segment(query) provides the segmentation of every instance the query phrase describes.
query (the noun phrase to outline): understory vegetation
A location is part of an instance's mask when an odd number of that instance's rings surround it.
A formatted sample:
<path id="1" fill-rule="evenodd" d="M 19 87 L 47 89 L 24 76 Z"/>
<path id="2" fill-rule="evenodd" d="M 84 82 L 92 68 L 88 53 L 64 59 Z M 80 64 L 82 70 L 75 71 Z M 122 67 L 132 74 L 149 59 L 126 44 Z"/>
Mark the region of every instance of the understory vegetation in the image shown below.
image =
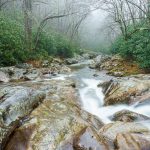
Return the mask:
<path id="1" fill-rule="evenodd" d="M 114 20 L 113 18 L 113 22 L 115 23 L 111 24 L 115 27 L 119 28 L 116 30 L 112 27 L 111 26 L 112 33 L 114 31 L 117 33 L 114 39 L 113 38 L 113 43 L 110 48 L 110 51 L 114 54 L 118 54 L 120 55 L 128 61 L 132 62 L 133 61 L 137 63 L 139 67 L 145 70 L 145 71 L 149 71 L 150 67 L 150 1 L 148 0 L 131 1 L 129 0 L 115 0 L 117 1 L 113 1 L 112 6 Z"/>
<path id="2" fill-rule="evenodd" d="M 150 29 L 146 28 L 141 26 L 134 34 L 134 32 L 134 30 L 131 30 L 130 33 L 133 33 L 133 34 L 129 35 L 131 36 L 125 39 L 122 35 L 118 36 L 114 43 L 112 44 L 111 48 L 111 52 L 114 54 L 119 54 L 126 59 L 130 61 L 136 61 L 139 65 L 141 68 L 148 69 L 150 68 Z"/>
<path id="3" fill-rule="evenodd" d="M 0 14 L 0 59 L 0 66 L 5 66 L 14 65 L 18 63 L 25 62 L 31 60 L 47 59 L 50 56 L 58 56 L 63 58 L 66 57 L 72 57 L 75 52 L 77 52 L 78 47 L 76 46 L 78 45 L 73 44 L 64 36 L 51 30 L 41 32 L 36 48 L 35 47 L 35 43 L 34 38 L 35 40 L 36 30 L 35 33 L 33 28 L 32 39 L 32 49 L 30 50 L 27 49 L 24 34 L 24 26 L 22 25 L 20 19 L 19 21 L 7 16 Z"/>

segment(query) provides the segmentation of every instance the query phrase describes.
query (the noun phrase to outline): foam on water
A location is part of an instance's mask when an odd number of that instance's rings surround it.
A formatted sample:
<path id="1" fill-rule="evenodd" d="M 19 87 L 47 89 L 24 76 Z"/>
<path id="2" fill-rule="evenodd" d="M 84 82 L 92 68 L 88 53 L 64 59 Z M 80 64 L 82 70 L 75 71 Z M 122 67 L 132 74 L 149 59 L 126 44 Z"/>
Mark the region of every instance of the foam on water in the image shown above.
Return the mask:
<path id="1" fill-rule="evenodd" d="M 142 114 L 150 117 L 150 104 L 144 104 L 140 105 L 139 103 L 136 103 L 132 105 L 124 105 L 126 104 L 108 106 L 104 106 L 104 95 L 102 91 L 102 88 L 98 87 L 98 84 L 102 83 L 104 81 L 100 81 L 100 79 L 95 79 L 93 76 L 93 71 L 90 71 L 89 68 L 82 67 L 84 68 L 82 69 L 80 69 L 74 73 L 70 74 L 71 75 L 60 74 L 57 76 L 52 78 L 48 78 L 44 80 L 66 80 L 67 78 L 71 78 L 79 80 L 79 87 L 78 87 L 83 109 L 94 115 L 99 117 L 104 123 L 108 123 L 112 122 L 111 118 L 115 113 L 120 111 L 123 110 L 127 110 L 135 112 L 139 114 Z M 150 121 L 143 121 L 139 123 L 141 123 L 149 128 L 150 128 Z M 72 65 L 75 66 L 85 64 L 89 64 L 89 62 L 85 62 L 87 63 L 83 63 Z M 83 77 L 84 75 L 84 79 Z"/>
<path id="2" fill-rule="evenodd" d="M 84 82 L 84 88 L 83 86 L 80 90 L 79 88 L 80 96 L 81 100 L 83 104 L 83 108 L 87 111 L 94 115 L 98 116 L 104 123 L 108 123 L 112 122 L 111 119 L 111 118 L 116 112 L 126 109 L 124 110 L 129 110 L 135 112 L 139 114 L 142 114 L 146 116 L 150 116 L 150 105 L 148 104 L 142 105 L 134 104 L 130 106 L 125 104 L 121 105 L 105 106 L 104 105 L 104 95 L 102 92 L 102 88 L 100 88 L 97 86 L 100 82 L 99 80 L 93 79 L 82 79 L 83 84 Z M 146 123 L 149 125 L 150 125 L 150 122 Z"/>
<path id="3" fill-rule="evenodd" d="M 65 79 L 73 76 L 71 73 L 70 75 L 64 74 L 60 74 L 55 77 L 50 78 L 46 78 L 44 79 L 45 81 L 54 80 L 67 80 Z"/>

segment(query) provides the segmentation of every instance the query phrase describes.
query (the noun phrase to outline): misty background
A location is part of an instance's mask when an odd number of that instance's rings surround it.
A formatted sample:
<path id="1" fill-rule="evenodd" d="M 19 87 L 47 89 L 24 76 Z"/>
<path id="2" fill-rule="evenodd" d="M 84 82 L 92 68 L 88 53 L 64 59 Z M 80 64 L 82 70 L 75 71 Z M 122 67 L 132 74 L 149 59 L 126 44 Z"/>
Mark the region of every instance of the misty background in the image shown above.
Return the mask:
<path id="1" fill-rule="evenodd" d="M 52 1 L 46 0 L 35 0 L 33 1 L 32 12 L 32 16 L 33 25 L 38 28 L 39 25 L 43 18 L 49 16 L 65 14 L 72 14 L 64 17 L 48 20 L 46 24 L 42 30 L 46 32 L 48 30 L 53 30 L 59 33 L 63 34 L 72 40 L 75 41 L 80 44 L 81 47 L 90 50 L 102 50 L 110 46 L 112 39 L 114 38 L 107 27 L 109 15 L 108 15 L 107 11 L 100 9 L 97 8 L 97 1 L 95 0 L 90 1 L 88 0 L 56 0 Z M 19 18 L 23 17 L 23 10 L 22 12 L 23 4 L 23 0 L 12 0 L 11 2 L 7 3 L 8 4 L 3 7 L 3 10 L 7 10 L 8 11 L 4 11 L 7 15 L 11 15 L 13 18 L 18 20 Z M 3 0 L 1 0 L 2 4 Z M 23 24 L 22 22 L 19 23 Z"/>

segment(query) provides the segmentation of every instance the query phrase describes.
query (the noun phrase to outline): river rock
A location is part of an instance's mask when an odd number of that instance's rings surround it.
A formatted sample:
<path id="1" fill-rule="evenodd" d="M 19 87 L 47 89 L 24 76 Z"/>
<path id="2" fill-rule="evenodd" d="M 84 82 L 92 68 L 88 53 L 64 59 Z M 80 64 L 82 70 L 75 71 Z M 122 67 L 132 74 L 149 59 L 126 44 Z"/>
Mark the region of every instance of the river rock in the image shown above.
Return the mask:
<path id="1" fill-rule="evenodd" d="M 123 111 L 120 111 L 114 114 L 112 120 L 115 121 L 130 122 L 139 121 L 150 120 L 150 118 L 141 114 L 136 113 L 131 111 L 125 110 L 121 110 Z"/>
<path id="2" fill-rule="evenodd" d="M 57 75 L 58 74 L 64 74 L 72 72 L 70 71 L 72 70 L 68 67 L 62 64 L 56 63 L 51 63 L 48 67 L 42 68 L 32 68 L 34 67 L 29 68 L 25 66 L 23 67 L 20 66 L 19 68 L 12 66 L 14 67 L 6 67 L 0 68 L 0 82 L 15 82 L 28 81 L 35 80 L 39 78 L 43 78 L 45 75 L 46 74 L 47 74 L 52 77 L 53 76 Z"/>
<path id="3" fill-rule="evenodd" d="M 139 74 L 144 73 L 144 69 L 143 71 L 140 67 L 139 69 L 139 65 L 134 62 L 130 61 L 127 60 L 122 58 L 122 57 L 118 55 L 114 55 L 112 56 L 107 56 L 100 58 L 102 59 L 97 59 L 100 61 L 95 61 L 95 65 L 92 65 L 92 67 L 95 66 L 95 69 L 102 70 L 107 70 L 107 74 L 117 77 L 127 76 L 135 74 Z"/>
<path id="4" fill-rule="evenodd" d="M 91 51 L 84 51 L 82 55 L 83 58 L 87 60 L 89 59 L 93 59 L 97 57 L 99 54 L 97 52 Z"/>
<path id="5" fill-rule="evenodd" d="M 100 67 L 103 63 L 104 62 L 109 59 L 110 59 L 110 56 L 104 55 L 100 54 L 102 55 L 99 55 L 93 59 L 93 63 L 88 66 L 92 69 L 96 69 L 100 70 L 101 68 Z"/>
<path id="6" fill-rule="evenodd" d="M 112 123 L 105 125 L 100 129 L 99 134 L 101 134 L 105 137 L 109 139 L 114 141 L 119 133 L 148 133 L 149 131 L 149 129 L 145 126 L 139 123 L 135 123 L 127 122 L 128 123 L 122 122 L 114 122 L 116 123 Z"/>
<path id="7" fill-rule="evenodd" d="M 65 60 L 65 63 L 68 65 L 76 64 L 84 61 L 87 59 L 90 59 L 88 58 L 84 58 L 83 56 L 76 54 L 75 55 L 73 58 L 69 58 Z"/>
<path id="8" fill-rule="evenodd" d="M 24 63 L 19 63 L 21 64 L 17 64 L 16 67 L 19 68 L 24 69 L 28 69 L 33 68 L 33 65 L 32 64 Z"/>
<path id="9" fill-rule="evenodd" d="M 66 64 L 69 65 L 75 64 L 79 62 L 76 58 L 69 58 L 67 59 L 66 60 Z"/>
<path id="10" fill-rule="evenodd" d="M 105 94 L 105 105 L 122 104 L 124 103 L 128 104 L 136 100 L 134 100 L 137 96 L 141 96 L 145 94 L 145 93 L 149 93 L 150 84 L 150 80 L 148 78 L 149 75 L 142 76 L 144 77 L 141 78 L 137 76 L 131 76 L 122 78 L 114 79 L 113 81 L 108 88 L 106 93 Z M 140 74 L 139 76 L 141 76 Z M 138 99 L 137 100 L 138 102 Z"/>
<path id="11" fill-rule="evenodd" d="M 120 133 L 122 134 L 118 134 L 116 138 L 116 149 L 119 150 L 149 150 L 150 148 L 150 133 L 140 133 L 142 134 L 136 133 Z"/>
<path id="12" fill-rule="evenodd" d="M 109 90 L 110 85 L 112 84 L 113 80 L 107 80 L 109 81 L 105 81 L 99 84 L 98 83 L 98 87 L 101 87 L 102 89 L 102 91 L 105 95 L 108 89 Z"/>
<path id="13" fill-rule="evenodd" d="M 51 64 L 50 63 L 48 60 L 44 60 L 42 63 L 42 67 L 47 67 Z"/>
<path id="14" fill-rule="evenodd" d="M 35 68 L 27 69 L 18 68 L 14 68 L 13 74 L 10 76 L 10 80 L 11 82 L 26 81 L 34 80 L 39 77 L 41 76 L 41 74 L 40 70 Z"/>
<path id="15" fill-rule="evenodd" d="M 102 137 L 96 133 L 91 129 L 89 128 L 87 128 L 82 131 L 81 132 L 81 133 L 74 138 L 73 142 L 73 146 L 75 150 L 79 150 L 77 149 L 82 150 L 105 150 L 114 148 L 113 142 L 112 144 L 110 141 L 106 140 Z M 103 144 L 99 144 L 101 143 L 98 141 L 103 141 Z"/>
<path id="16" fill-rule="evenodd" d="M 112 71 L 114 72 L 110 72 L 106 73 L 116 77 L 123 77 L 124 76 L 124 72 L 118 71 Z"/>
<path id="17" fill-rule="evenodd" d="M 31 70 L 27 70 L 27 72 L 22 76 L 24 77 L 20 78 L 26 81 L 30 80 L 34 80 L 41 77 L 42 75 L 42 74 L 40 69 L 29 69 Z"/>
<path id="18" fill-rule="evenodd" d="M 0 71 L 0 82 L 9 82 L 9 78 L 8 74 L 4 73 L 5 72 Z"/>
<path id="19" fill-rule="evenodd" d="M 23 150 L 37 149 L 41 150 L 45 149 L 64 150 L 72 150 L 78 147 L 87 148 L 102 148 L 106 150 L 112 145 L 107 144 L 105 140 L 102 140 L 98 134 L 98 130 L 103 126 L 103 123 L 96 117 L 81 109 L 78 103 L 77 94 L 76 96 L 75 88 L 71 86 L 71 81 L 56 81 L 52 80 L 54 81 L 50 81 L 41 84 L 49 85 L 53 86 L 54 91 L 47 91 L 47 96 L 44 102 L 37 108 L 33 111 L 29 117 L 22 126 L 15 130 L 15 131 L 7 145 L 5 150 L 9 150 L 11 149 L 16 150 L 20 150 L 20 148 Z M 36 88 L 41 89 L 37 85 Z M 87 141 L 90 140 L 90 142 Z"/>
<path id="20" fill-rule="evenodd" d="M 0 148 L 4 148 L 3 147 L 8 139 L 9 136 L 13 131 L 19 124 L 22 119 L 31 113 L 31 111 L 35 108 L 43 101 L 45 97 L 45 93 L 44 92 L 36 91 L 30 88 L 18 86 L 13 87 L 9 86 L 5 86 L 7 87 L 2 87 L 0 90 L 0 101 L 1 99 L 0 106 Z"/>

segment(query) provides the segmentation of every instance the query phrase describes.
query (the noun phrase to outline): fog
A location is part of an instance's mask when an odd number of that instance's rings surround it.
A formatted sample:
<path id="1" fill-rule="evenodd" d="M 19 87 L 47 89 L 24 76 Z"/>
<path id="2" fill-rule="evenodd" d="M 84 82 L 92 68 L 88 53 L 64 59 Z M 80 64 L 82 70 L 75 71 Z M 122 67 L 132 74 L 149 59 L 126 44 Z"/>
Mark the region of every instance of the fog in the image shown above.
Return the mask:
<path id="1" fill-rule="evenodd" d="M 40 26 L 40 23 L 47 17 L 64 15 L 64 17 L 58 17 L 51 19 L 47 19 L 45 22 L 44 27 L 43 25 L 42 30 L 46 32 L 46 30 L 53 30 L 66 36 L 70 39 L 71 42 L 74 41 L 81 45 L 82 48 L 90 49 L 95 50 L 102 50 L 110 46 L 111 42 L 114 38 L 117 32 L 115 33 L 116 32 L 111 33 L 112 29 L 110 31 L 109 25 L 111 26 L 112 15 L 110 18 L 110 12 L 102 8 L 102 2 L 95 0 L 52 0 L 54 1 L 46 0 L 35 0 L 33 1 L 32 2 L 32 15 L 30 11 L 29 16 L 32 20 L 33 24 L 37 29 L 38 31 L 38 26 Z M 14 18 L 16 18 L 16 13 L 21 15 L 19 16 L 23 16 L 23 0 L 16 0 L 12 2 L 10 2 L 2 9 L 7 10 L 5 13 L 10 13 L 10 15 L 14 15 Z M 117 25 L 114 27 L 117 28 Z"/>
<path id="2" fill-rule="evenodd" d="M 109 40 L 109 39 L 105 31 L 106 28 L 104 27 L 106 18 L 108 17 L 108 13 L 106 11 L 100 10 L 96 10 L 90 13 L 90 14 L 85 20 L 82 24 L 80 28 L 80 33 L 81 43 L 84 45 L 82 46 L 88 48 L 92 49 L 99 50 L 105 47 L 106 46 L 108 46 Z"/>
<path id="3" fill-rule="evenodd" d="M 69 13 L 70 9 L 71 9 L 71 13 L 74 12 L 78 11 L 77 15 L 72 15 L 62 18 L 51 20 L 50 19 L 49 24 L 46 25 L 53 28 L 53 29 L 66 35 L 70 38 L 72 38 L 79 42 L 82 47 L 88 49 L 96 50 L 100 50 L 110 45 L 110 35 L 108 35 L 107 30 L 105 26 L 106 22 L 105 21 L 108 16 L 108 14 L 106 11 L 99 9 L 94 10 L 95 8 L 94 2 L 86 0 L 82 1 L 74 0 L 67 0 L 69 1 L 63 0 L 59 0 L 51 1 L 45 0 L 41 2 L 43 3 L 35 2 L 34 12 L 36 12 L 35 16 L 39 20 L 49 14 L 62 14 L 65 12 Z M 76 26 L 80 21 L 81 18 L 81 22 L 78 27 L 77 31 L 73 31 Z M 82 17 L 87 13 L 88 11 L 88 15 L 82 20 Z"/>

